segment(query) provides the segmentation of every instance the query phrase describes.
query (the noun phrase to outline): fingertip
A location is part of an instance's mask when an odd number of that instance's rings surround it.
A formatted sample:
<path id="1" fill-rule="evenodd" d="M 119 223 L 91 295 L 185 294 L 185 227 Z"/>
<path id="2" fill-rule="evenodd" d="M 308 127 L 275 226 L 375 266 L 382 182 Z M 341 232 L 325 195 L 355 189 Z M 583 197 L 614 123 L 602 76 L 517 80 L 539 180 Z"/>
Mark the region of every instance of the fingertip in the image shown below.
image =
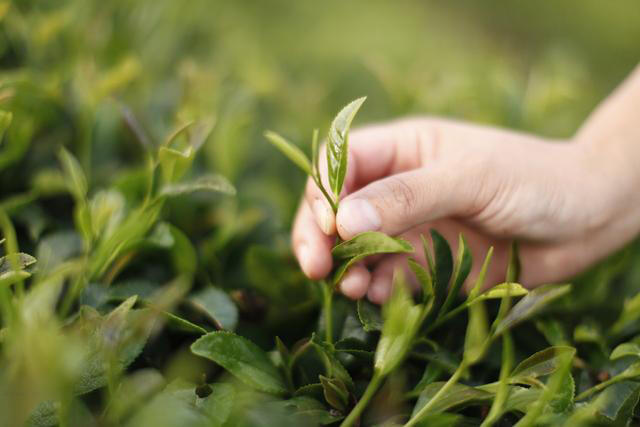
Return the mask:
<path id="1" fill-rule="evenodd" d="M 361 265 L 355 265 L 346 272 L 340 283 L 340 289 L 343 294 L 349 298 L 354 299 L 359 299 L 365 296 L 367 292 L 371 278 L 371 275 L 368 269 Z"/>
<path id="2" fill-rule="evenodd" d="M 302 243 L 297 249 L 296 253 L 298 261 L 303 272 L 310 280 L 319 280 L 325 278 L 331 270 L 332 266 L 332 260 L 329 254 L 325 253 L 322 248 L 318 248 L 315 250 L 307 243 Z"/>
<path id="3" fill-rule="evenodd" d="M 316 222 L 318 226 L 324 234 L 329 236 L 335 234 L 336 230 L 336 223 L 335 216 L 331 208 L 327 202 L 328 201 L 318 198 L 312 202 L 312 209 Z"/>
<path id="4" fill-rule="evenodd" d="M 338 233 L 343 239 L 347 240 L 362 232 L 371 231 L 378 231 L 381 227 L 381 220 L 380 215 L 377 210 L 368 200 L 361 198 L 351 198 L 341 202 L 336 217 L 336 225 Z"/>
<path id="5" fill-rule="evenodd" d="M 390 295 L 391 291 L 391 281 L 380 278 L 376 278 L 371 284 L 367 293 L 368 299 L 373 303 L 381 305 L 386 302 Z"/>

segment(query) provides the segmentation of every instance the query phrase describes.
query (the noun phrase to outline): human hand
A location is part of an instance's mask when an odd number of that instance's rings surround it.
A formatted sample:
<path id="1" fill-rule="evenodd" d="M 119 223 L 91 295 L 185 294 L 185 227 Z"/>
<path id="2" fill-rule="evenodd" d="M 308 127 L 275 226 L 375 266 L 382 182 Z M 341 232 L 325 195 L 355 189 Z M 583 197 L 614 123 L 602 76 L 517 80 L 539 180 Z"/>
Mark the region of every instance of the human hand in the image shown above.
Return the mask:
<path id="1" fill-rule="evenodd" d="M 349 239 L 362 232 L 376 230 L 403 237 L 419 248 L 421 234 L 428 234 L 429 228 L 436 228 L 446 237 L 455 253 L 458 233 L 463 232 L 476 261 L 481 260 L 490 246 L 494 246 L 494 258 L 485 283 L 495 284 L 504 278 L 510 242 L 518 238 L 522 265 L 520 281 L 527 286 L 559 281 L 579 272 L 630 240 L 640 227 L 640 222 L 629 205 L 640 206 L 635 168 L 622 167 L 628 163 L 612 154 L 605 158 L 597 145 L 579 141 L 553 141 L 514 132 L 438 119 L 427 118 L 406 120 L 368 127 L 351 132 L 345 189 L 336 217 L 314 182 L 310 180 L 295 220 L 292 236 L 294 251 L 305 274 L 312 279 L 322 279 L 332 270 L 331 250 L 337 233 L 342 239 Z M 397 267 L 406 268 L 406 255 L 376 256 L 351 268 L 341 280 L 340 289 L 346 296 L 356 299 L 367 295 L 372 302 L 383 303 L 389 296 L 393 272 Z M 473 282 L 482 262 L 475 263 L 468 282 Z M 411 255 L 424 263 L 420 250 Z"/>

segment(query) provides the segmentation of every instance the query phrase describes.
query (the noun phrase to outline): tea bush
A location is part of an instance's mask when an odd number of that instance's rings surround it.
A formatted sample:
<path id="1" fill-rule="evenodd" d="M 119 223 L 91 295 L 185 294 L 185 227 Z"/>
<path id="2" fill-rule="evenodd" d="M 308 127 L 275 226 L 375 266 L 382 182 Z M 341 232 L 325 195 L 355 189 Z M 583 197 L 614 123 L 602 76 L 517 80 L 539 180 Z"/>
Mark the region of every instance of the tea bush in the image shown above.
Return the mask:
<path id="1" fill-rule="evenodd" d="M 515 245 L 504 282 L 486 291 L 482 273 L 468 296 L 458 293 L 474 262 L 461 235 L 456 255 L 436 229 L 425 237 L 421 249 L 382 233 L 364 233 L 333 248 L 338 267 L 326 281 L 313 284 L 302 275 L 288 249 L 288 227 L 307 174 L 320 183 L 318 157 L 319 136 L 327 134 L 329 186 L 323 192 L 336 211 L 345 172 L 349 129 L 355 117 L 362 122 L 413 114 L 441 114 L 559 136 L 570 136 L 591 108 L 637 61 L 637 5 L 631 0 L 609 5 L 605 14 L 597 1 L 532 6 L 498 2 L 490 14 L 484 6 L 413 2 L 230 2 L 151 0 L 57 0 L 48 2 L 0 0 L 0 226 L 3 252 L 0 261 L 0 425 L 70 426 L 393 425 L 627 425 L 638 422 L 634 412 L 640 396 L 640 282 L 636 242 L 569 284 L 548 285 L 529 292 L 517 283 L 518 259 Z M 335 293 L 335 284 L 350 265 L 370 254 L 424 251 L 430 261 L 426 267 L 410 260 L 408 265 L 422 287 L 414 296 L 398 274 L 390 301 L 381 308 L 364 301 L 352 302 Z M 275 129 L 301 146 L 269 130 L 265 136 L 305 173 L 292 168 L 264 139 L 265 129 Z M 558 24 L 558 17 L 570 11 L 576 19 Z"/>

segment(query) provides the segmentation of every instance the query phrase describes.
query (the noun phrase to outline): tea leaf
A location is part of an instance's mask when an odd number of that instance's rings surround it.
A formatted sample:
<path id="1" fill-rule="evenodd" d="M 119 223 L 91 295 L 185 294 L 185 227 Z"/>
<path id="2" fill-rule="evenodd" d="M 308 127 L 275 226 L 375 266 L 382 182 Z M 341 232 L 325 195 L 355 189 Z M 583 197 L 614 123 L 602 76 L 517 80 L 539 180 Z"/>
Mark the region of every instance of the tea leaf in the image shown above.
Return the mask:
<path id="1" fill-rule="evenodd" d="M 356 114 L 367 97 L 362 97 L 350 103 L 341 110 L 334 119 L 330 127 L 329 131 L 327 147 L 327 160 L 329 184 L 337 201 L 343 186 L 347 168 L 348 146 L 348 133 L 352 122 Z"/>
<path id="2" fill-rule="evenodd" d="M 196 400 L 196 406 L 204 411 L 207 416 L 207 427 L 222 427 L 229 419 L 232 413 L 233 406 L 236 399 L 236 391 L 233 385 L 225 383 L 216 383 L 210 385 L 211 389 L 211 394 L 204 398 Z"/>
<path id="3" fill-rule="evenodd" d="M 0 278 L 6 273 L 14 271 L 14 267 L 17 269 L 22 270 L 36 263 L 36 258 L 28 254 L 24 253 L 17 253 L 17 254 L 0 257 Z"/>
<path id="4" fill-rule="evenodd" d="M 319 340 L 315 334 L 311 338 L 310 344 L 317 350 L 319 354 L 325 358 L 328 363 L 326 375 L 330 378 L 336 378 L 346 385 L 350 389 L 354 389 L 354 384 L 352 378 L 344 366 L 335 356 L 332 348 L 327 344 Z"/>
<path id="5" fill-rule="evenodd" d="M 446 411 L 452 409 L 477 404 L 481 404 L 492 401 L 494 395 L 492 393 L 462 384 L 454 384 L 440 398 L 431 409 L 429 413 L 437 413 Z M 444 385 L 444 382 L 436 382 L 427 386 L 421 394 L 412 412 L 412 418 L 427 404 Z"/>
<path id="6" fill-rule="evenodd" d="M 489 326 L 485 307 L 483 302 L 478 302 L 473 304 L 468 308 L 469 314 L 469 318 L 464 345 L 464 360 L 471 364 L 477 362 L 484 354 L 488 346 L 489 330 Z"/>
<path id="7" fill-rule="evenodd" d="M 497 335 L 521 322 L 530 318 L 549 305 L 553 301 L 566 294 L 570 291 L 572 285 L 547 285 L 535 289 L 523 297 L 512 309 L 509 313 L 500 323 L 496 328 L 495 335 Z"/>
<path id="8" fill-rule="evenodd" d="M 238 310 L 235 304 L 225 292 L 215 287 L 209 287 L 189 297 L 189 302 L 196 308 L 207 315 L 215 324 L 218 329 L 234 330 L 238 321 Z"/>
<path id="9" fill-rule="evenodd" d="M 183 151 L 167 147 L 160 147 L 158 151 L 158 160 L 162 173 L 163 178 L 165 183 L 171 183 L 180 179 L 187 172 L 193 161 L 194 157 L 194 153 L 191 147 L 189 147 Z"/>
<path id="10" fill-rule="evenodd" d="M 345 412 L 348 405 L 349 393 L 343 382 L 335 378 L 330 378 L 320 375 L 319 378 L 322 385 L 325 399 L 329 405 L 341 412 Z"/>
<path id="11" fill-rule="evenodd" d="M 58 155 L 64 171 L 67 181 L 68 189 L 76 199 L 83 199 L 87 196 L 88 187 L 87 180 L 83 171 L 77 159 L 68 151 L 64 147 L 59 150 Z"/>
<path id="12" fill-rule="evenodd" d="M 445 298 L 449 289 L 449 284 L 453 270 L 453 259 L 450 247 L 446 239 L 435 229 L 430 229 L 431 238 L 433 243 L 434 261 L 435 272 L 434 273 L 435 306 L 442 308 L 441 304 L 445 303 Z M 428 246 L 423 236 L 423 242 L 426 253 Z M 444 314 L 442 309 L 439 314 Z M 450 297 L 454 298 L 455 296 Z"/>
<path id="13" fill-rule="evenodd" d="M 3 111 L 0 110 L 0 142 L 1 144 L 3 138 L 6 131 L 9 127 L 12 121 L 13 117 L 13 116 L 11 112 Z"/>
<path id="14" fill-rule="evenodd" d="M 624 357 L 628 356 L 632 356 L 640 359 L 640 345 L 636 343 L 630 342 L 626 342 L 628 343 L 623 343 L 617 346 L 612 352 L 610 356 L 610 360 L 615 360 Z"/>
<path id="15" fill-rule="evenodd" d="M 347 241 L 340 243 L 332 249 L 332 255 L 337 260 L 347 260 L 339 265 L 335 272 L 333 277 L 334 283 L 338 283 L 349 267 L 368 256 L 383 253 L 409 253 L 413 251 L 413 247 L 409 243 L 402 239 L 391 237 L 383 233 L 377 232 L 364 232 Z"/>
<path id="16" fill-rule="evenodd" d="M 292 408 L 294 417 L 298 416 L 302 417 L 303 422 L 299 425 L 326 425 L 333 424 L 342 419 L 343 417 L 328 411 L 322 403 L 312 397 L 304 396 L 298 396 L 285 401 L 282 403 L 288 408 Z M 295 422 L 296 418 L 291 421 Z"/>
<path id="17" fill-rule="evenodd" d="M 376 306 L 363 299 L 357 300 L 357 311 L 358 317 L 361 323 L 364 330 L 368 332 L 379 331 L 382 329 L 383 323 L 382 318 L 379 307 Z"/>
<path id="18" fill-rule="evenodd" d="M 452 281 L 452 285 L 444 302 L 440 311 L 440 315 L 445 314 L 458 296 L 461 288 L 464 282 L 470 273 L 472 264 L 472 255 L 464 238 L 461 233 L 459 236 L 458 250 L 455 267 L 451 281 Z"/>
<path id="19" fill-rule="evenodd" d="M 318 129 L 314 129 L 312 136 L 312 166 L 311 164 L 312 170 L 312 176 L 316 177 L 317 180 L 320 181 L 319 162 L 319 150 L 320 150 L 318 138 L 319 138 L 319 133 Z"/>
<path id="20" fill-rule="evenodd" d="M 530 378 L 537 378 L 549 375 L 555 372 L 563 361 L 568 357 L 573 358 L 576 353 L 576 348 L 565 346 L 556 346 L 550 347 L 538 352 L 519 363 L 510 375 L 512 382 L 517 382 L 523 379 Z"/>
<path id="21" fill-rule="evenodd" d="M 382 308 L 384 322 L 376 350 L 374 364 L 374 370 L 383 377 L 394 371 L 404 359 L 411 348 L 413 341 L 422 321 L 422 306 L 414 304 L 404 281 L 400 278 L 394 278 L 393 292 L 389 300 Z"/>
<path id="22" fill-rule="evenodd" d="M 517 283 L 503 283 L 495 286 L 481 294 L 475 299 L 471 303 L 478 300 L 495 299 L 499 299 L 505 297 L 507 294 L 511 297 L 517 297 L 525 295 L 529 293 L 529 291 L 521 285 Z"/>
<path id="23" fill-rule="evenodd" d="M 305 153 L 292 143 L 288 141 L 283 137 L 276 133 L 271 131 L 267 131 L 263 134 L 269 141 L 304 172 L 308 175 L 313 175 L 312 169 L 312 165 Z M 317 138 L 316 140 L 316 146 L 317 144 Z"/>
<path id="24" fill-rule="evenodd" d="M 418 280 L 421 286 L 422 292 L 422 299 L 423 303 L 427 301 L 434 296 L 433 291 L 432 279 L 430 274 L 421 264 L 411 258 L 407 261 L 410 268 Z"/>
<path id="25" fill-rule="evenodd" d="M 198 191 L 217 192 L 230 195 L 235 195 L 236 191 L 232 184 L 227 179 L 220 175 L 205 175 L 193 181 L 173 184 L 165 185 L 160 192 L 160 196 L 169 197 L 174 197 Z"/>
<path id="26" fill-rule="evenodd" d="M 277 368 L 273 365 L 264 351 L 247 339 L 229 332 L 212 332 L 196 340 L 191 346 L 191 351 L 197 355 L 214 361 L 248 386 L 267 393 L 282 395 L 287 392 L 284 382 Z"/>
<path id="27" fill-rule="evenodd" d="M 621 420 L 614 425 L 628 425 L 628 420 L 639 400 L 640 396 L 640 382 L 632 381 L 624 381 L 612 385 L 599 394 L 595 400 L 580 410 L 585 412 L 590 416 L 594 416 L 609 422 Z"/>

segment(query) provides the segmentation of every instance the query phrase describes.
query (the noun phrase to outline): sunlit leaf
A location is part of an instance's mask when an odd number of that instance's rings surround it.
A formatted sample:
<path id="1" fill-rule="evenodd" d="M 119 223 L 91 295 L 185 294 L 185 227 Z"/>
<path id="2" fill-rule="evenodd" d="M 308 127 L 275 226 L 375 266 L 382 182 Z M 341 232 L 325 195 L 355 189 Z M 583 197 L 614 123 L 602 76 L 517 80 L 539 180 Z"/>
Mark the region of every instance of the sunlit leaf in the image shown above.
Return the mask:
<path id="1" fill-rule="evenodd" d="M 348 146 L 348 133 L 352 122 L 356 114 L 367 97 L 362 97 L 350 103 L 341 110 L 334 119 L 330 127 L 329 131 L 327 147 L 327 159 L 329 183 L 336 200 L 339 196 L 343 186 L 347 168 Z"/>
<path id="2" fill-rule="evenodd" d="M 271 131 L 266 131 L 264 135 L 269 141 L 304 172 L 308 175 L 312 175 L 312 165 L 308 158 L 303 151 L 280 135 Z"/>
<path id="3" fill-rule="evenodd" d="M 636 343 L 632 342 L 626 342 L 628 343 L 623 343 L 617 346 L 612 352 L 609 359 L 613 360 L 628 356 L 632 356 L 640 359 L 640 345 Z"/>
<path id="4" fill-rule="evenodd" d="M 160 192 L 160 196 L 173 197 L 200 191 L 214 192 L 232 195 L 236 195 L 236 190 L 228 180 L 220 175 L 205 175 L 193 181 L 171 184 L 164 186 Z"/>
<path id="5" fill-rule="evenodd" d="M 516 382 L 521 379 L 530 378 L 537 378 L 550 375 L 556 371 L 562 362 L 566 360 L 566 357 L 572 358 L 576 353 L 576 348 L 565 346 L 556 346 L 550 347 L 538 352 L 527 358 L 518 364 L 511 373 L 511 381 Z"/>

